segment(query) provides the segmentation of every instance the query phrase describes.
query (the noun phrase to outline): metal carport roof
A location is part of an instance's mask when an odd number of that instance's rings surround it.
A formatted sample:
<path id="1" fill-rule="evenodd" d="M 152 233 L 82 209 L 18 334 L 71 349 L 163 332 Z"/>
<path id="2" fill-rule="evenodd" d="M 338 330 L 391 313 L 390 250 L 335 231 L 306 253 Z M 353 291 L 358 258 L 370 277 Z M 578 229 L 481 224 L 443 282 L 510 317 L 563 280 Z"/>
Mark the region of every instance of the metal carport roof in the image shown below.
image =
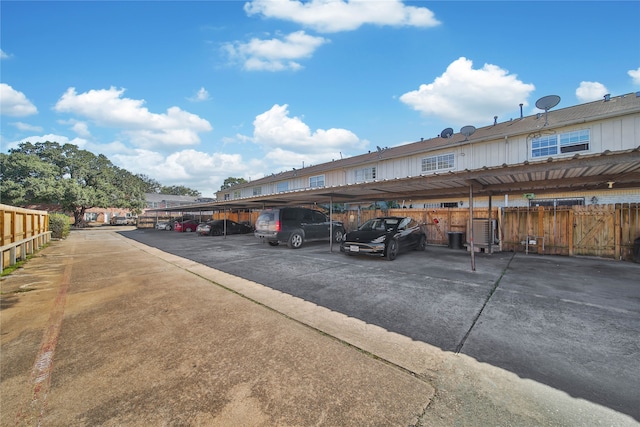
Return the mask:
<path id="1" fill-rule="evenodd" d="M 640 146 L 635 149 L 613 153 L 608 152 L 590 155 L 577 154 L 570 158 L 550 158 L 546 161 L 526 162 L 520 164 L 444 173 L 438 173 L 330 187 L 294 190 L 280 193 L 233 200 L 226 200 L 167 208 L 153 209 L 149 211 L 177 211 L 186 212 L 249 209 L 315 203 L 347 203 L 370 202 L 386 200 L 442 198 L 468 196 L 471 188 L 475 197 L 497 195 L 520 191 L 524 193 L 540 191 L 582 191 L 612 188 L 640 188 Z"/>

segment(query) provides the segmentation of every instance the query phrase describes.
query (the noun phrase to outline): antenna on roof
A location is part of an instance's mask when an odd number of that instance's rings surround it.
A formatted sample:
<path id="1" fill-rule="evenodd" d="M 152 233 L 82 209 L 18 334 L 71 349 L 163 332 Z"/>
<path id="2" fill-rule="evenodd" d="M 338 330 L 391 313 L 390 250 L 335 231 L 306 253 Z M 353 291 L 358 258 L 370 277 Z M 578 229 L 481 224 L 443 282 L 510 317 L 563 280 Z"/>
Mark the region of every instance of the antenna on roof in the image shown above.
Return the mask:
<path id="1" fill-rule="evenodd" d="M 535 104 L 537 108 L 545 111 L 545 127 L 548 123 L 547 116 L 548 110 L 556 106 L 560 101 L 560 97 L 556 95 L 549 95 L 541 98 L 537 100 Z"/>
<path id="2" fill-rule="evenodd" d="M 454 133 L 452 128 L 446 128 L 441 132 L 440 136 L 443 138 L 450 138 L 453 134 Z"/>
<path id="3" fill-rule="evenodd" d="M 475 127 L 471 125 L 468 125 L 461 128 L 460 133 L 464 135 L 465 136 L 465 140 L 463 141 L 467 141 L 469 136 L 473 134 L 476 130 L 476 128 Z"/>

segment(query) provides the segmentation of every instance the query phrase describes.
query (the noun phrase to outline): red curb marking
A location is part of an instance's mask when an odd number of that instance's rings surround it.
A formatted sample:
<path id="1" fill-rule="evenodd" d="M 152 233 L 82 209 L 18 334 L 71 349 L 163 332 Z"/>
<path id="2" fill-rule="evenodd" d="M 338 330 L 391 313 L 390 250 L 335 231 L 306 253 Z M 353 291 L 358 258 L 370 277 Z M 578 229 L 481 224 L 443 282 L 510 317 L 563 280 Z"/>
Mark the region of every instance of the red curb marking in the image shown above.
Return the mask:
<path id="1" fill-rule="evenodd" d="M 61 286 L 52 308 L 50 314 L 37 356 L 32 370 L 30 383 L 33 384 L 33 393 L 31 401 L 26 404 L 24 409 L 18 412 L 16 416 L 16 424 L 19 425 L 25 423 L 39 426 L 45 410 L 47 395 L 49 391 L 55 350 L 60 333 L 63 319 L 67 293 L 68 292 L 71 273 L 71 266 L 68 262 L 65 267 Z"/>

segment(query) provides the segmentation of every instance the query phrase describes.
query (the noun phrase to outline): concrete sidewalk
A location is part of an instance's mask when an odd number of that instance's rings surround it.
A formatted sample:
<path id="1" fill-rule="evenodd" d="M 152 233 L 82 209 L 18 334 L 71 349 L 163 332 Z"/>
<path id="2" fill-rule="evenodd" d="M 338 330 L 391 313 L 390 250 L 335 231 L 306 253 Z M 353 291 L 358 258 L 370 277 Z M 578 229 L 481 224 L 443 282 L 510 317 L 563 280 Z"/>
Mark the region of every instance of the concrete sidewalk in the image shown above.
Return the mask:
<path id="1" fill-rule="evenodd" d="M 54 242 L 12 275 L 2 279 L 1 344 L 1 425 L 80 425 L 325 426 L 540 425 L 639 425 L 631 418 L 500 369 L 399 335 L 275 290 L 129 240 L 108 229 L 73 231 L 67 240 Z"/>

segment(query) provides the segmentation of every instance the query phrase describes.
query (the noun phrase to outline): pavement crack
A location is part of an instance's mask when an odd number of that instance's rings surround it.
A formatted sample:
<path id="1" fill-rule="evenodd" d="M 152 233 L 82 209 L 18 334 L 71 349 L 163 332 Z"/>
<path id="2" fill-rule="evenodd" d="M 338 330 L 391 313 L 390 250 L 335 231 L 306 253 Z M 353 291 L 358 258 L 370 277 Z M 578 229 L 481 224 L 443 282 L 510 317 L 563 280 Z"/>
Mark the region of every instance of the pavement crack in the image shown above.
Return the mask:
<path id="1" fill-rule="evenodd" d="M 516 253 L 514 252 L 509 261 L 495 282 L 491 290 L 487 296 L 482 306 L 474 318 L 468 330 L 460 342 L 457 346 L 455 350 L 455 354 L 459 354 L 461 352 L 464 345 L 483 312 L 483 311 L 488 304 L 491 298 L 497 289 L 502 279 L 506 273 L 511 263 L 515 257 Z"/>

